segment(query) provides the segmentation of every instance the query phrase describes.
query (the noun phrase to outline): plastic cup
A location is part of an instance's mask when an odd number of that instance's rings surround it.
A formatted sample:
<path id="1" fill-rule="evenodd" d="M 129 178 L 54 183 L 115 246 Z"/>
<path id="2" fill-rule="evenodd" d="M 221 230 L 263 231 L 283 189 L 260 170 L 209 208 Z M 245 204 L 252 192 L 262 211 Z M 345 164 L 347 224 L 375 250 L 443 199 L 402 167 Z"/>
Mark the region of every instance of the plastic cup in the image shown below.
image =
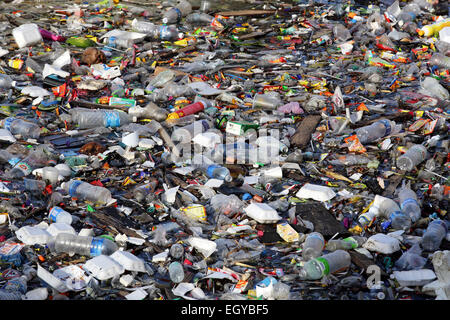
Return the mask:
<path id="1" fill-rule="evenodd" d="M 57 168 L 53 167 L 44 167 L 42 170 L 42 176 L 43 180 L 47 180 L 53 185 L 57 183 L 58 181 L 59 172 Z"/>
<path id="2" fill-rule="evenodd" d="M 135 132 L 132 133 L 122 137 L 122 143 L 123 143 L 127 146 L 132 148 L 138 146 L 139 140 L 139 135 Z"/>

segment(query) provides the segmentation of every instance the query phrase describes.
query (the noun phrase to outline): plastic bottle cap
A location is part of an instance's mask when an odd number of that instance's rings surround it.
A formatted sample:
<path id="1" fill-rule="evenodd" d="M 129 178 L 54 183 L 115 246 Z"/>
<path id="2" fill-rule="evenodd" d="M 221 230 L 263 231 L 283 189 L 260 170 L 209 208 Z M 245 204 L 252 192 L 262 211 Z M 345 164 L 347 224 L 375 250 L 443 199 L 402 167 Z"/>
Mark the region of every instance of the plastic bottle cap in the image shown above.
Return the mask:
<path id="1" fill-rule="evenodd" d="M 178 119 L 180 118 L 178 114 L 174 112 L 175 113 L 172 113 L 168 114 L 167 119 Z"/>

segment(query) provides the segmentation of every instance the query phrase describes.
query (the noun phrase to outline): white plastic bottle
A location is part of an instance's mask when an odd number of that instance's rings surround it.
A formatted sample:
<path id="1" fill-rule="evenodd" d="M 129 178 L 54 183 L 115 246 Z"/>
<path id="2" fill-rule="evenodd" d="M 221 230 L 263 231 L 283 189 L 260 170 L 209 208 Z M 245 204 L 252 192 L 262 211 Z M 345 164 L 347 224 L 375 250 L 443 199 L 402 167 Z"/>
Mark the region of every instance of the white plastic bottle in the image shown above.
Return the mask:
<path id="1" fill-rule="evenodd" d="M 320 233 L 316 232 L 311 232 L 313 233 L 308 234 L 305 240 L 303 247 L 302 253 L 302 257 L 307 261 L 320 256 L 322 253 L 325 243 L 324 237 Z"/>
<path id="2" fill-rule="evenodd" d="M 374 201 L 373 203 L 367 212 L 359 216 L 358 220 L 361 225 L 364 226 L 368 225 L 374 218 L 379 216 L 388 219 L 393 212 L 400 211 L 400 208 L 394 200 L 379 195 L 375 195 Z"/>
<path id="3" fill-rule="evenodd" d="M 300 272 L 299 276 L 301 280 L 317 280 L 322 278 L 323 276 L 347 269 L 351 263 L 351 259 L 350 254 L 346 251 L 342 250 L 338 250 L 333 252 L 314 259 L 310 260 L 305 264 Z"/>
<path id="4" fill-rule="evenodd" d="M 111 192 L 107 189 L 103 187 L 95 186 L 83 181 L 77 180 L 71 180 L 68 182 L 62 182 L 61 186 L 70 196 L 78 198 L 82 200 L 87 200 L 96 203 L 105 204 L 109 203 L 112 199 Z"/>
<path id="5" fill-rule="evenodd" d="M 11 132 L 11 134 L 16 135 L 20 134 L 24 138 L 31 138 L 35 139 L 39 138 L 40 134 L 40 128 L 37 124 L 27 121 L 12 117 L 10 117 L 3 120 L 2 124 L 4 128 Z"/>
<path id="6" fill-rule="evenodd" d="M 72 221 L 72 215 L 68 212 L 57 206 L 54 207 L 49 210 L 49 221 L 59 223 L 64 223 L 70 225 L 71 225 Z"/>
<path id="7" fill-rule="evenodd" d="M 417 200 L 417 196 L 415 192 L 411 190 L 409 182 L 406 186 L 404 182 L 402 188 L 399 193 L 399 198 L 400 206 L 402 211 L 409 215 L 413 223 L 417 221 L 421 216 L 421 209 L 419 204 Z"/>
<path id="8" fill-rule="evenodd" d="M 424 161 L 427 157 L 427 150 L 423 145 L 417 144 L 409 148 L 407 152 L 398 158 L 396 162 L 397 167 L 401 170 L 410 171 L 414 169 L 417 165 Z"/>
<path id="9" fill-rule="evenodd" d="M 47 244 L 48 248 L 53 252 L 60 253 L 73 253 L 86 256 L 92 257 L 102 255 L 110 255 L 115 252 L 118 248 L 116 244 L 112 241 L 108 239 L 95 237 L 88 237 L 75 235 L 67 233 L 60 233 L 53 239 Z"/>

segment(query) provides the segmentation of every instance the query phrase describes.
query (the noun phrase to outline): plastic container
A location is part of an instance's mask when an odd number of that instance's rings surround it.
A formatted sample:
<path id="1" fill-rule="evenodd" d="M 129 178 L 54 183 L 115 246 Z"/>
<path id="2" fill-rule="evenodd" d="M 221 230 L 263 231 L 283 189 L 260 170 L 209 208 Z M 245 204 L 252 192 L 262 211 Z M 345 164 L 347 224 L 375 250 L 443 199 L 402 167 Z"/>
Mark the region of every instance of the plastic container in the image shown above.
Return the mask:
<path id="1" fill-rule="evenodd" d="M 59 174 L 59 170 L 57 168 L 53 167 L 46 167 L 42 168 L 42 179 L 45 181 L 49 181 L 51 185 L 55 185 L 58 181 Z"/>
<path id="2" fill-rule="evenodd" d="M 180 259 L 183 257 L 184 253 L 184 249 L 183 245 L 177 243 L 172 245 L 169 251 L 171 257 L 172 257 L 175 259 Z"/>
<path id="3" fill-rule="evenodd" d="M 329 240 L 326 244 L 325 249 L 329 251 L 344 250 L 348 250 L 355 249 L 362 246 L 367 240 L 365 237 L 354 236 L 343 239 L 335 240 Z"/>
<path id="4" fill-rule="evenodd" d="M 442 241 L 446 236 L 448 229 L 446 222 L 438 219 L 430 222 L 427 228 L 425 233 L 422 238 L 422 248 L 427 251 L 431 251 L 432 252 L 438 250 L 440 246 Z"/>
<path id="5" fill-rule="evenodd" d="M 311 232 L 313 233 L 308 234 L 306 238 L 303 246 L 302 255 L 303 259 L 307 261 L 318 257 L 322 255 L 322 252 L 325 245 L 325 241 L 321 233 L 315 232 Z"/>
<path id="6" fill-rule="evenodd" d="M 148 195 L 153 193 L 158 185 L 158 181 L 157 180 L 153 180 L 145 184 L 137 186 L 133 191 L 134 198 L 139 202 L 143 201 Z"/>
<path id="7" fill-rule="evenodd" d="M 252 203 L 244 209 L 244 211 L 248 217 L 249 217 L 255 220 L 259 223 L 264 224 L 269 224 L 278 222 L 281 218 L 278 214 L 278 212 L 267 204 L 265 203 Z"/>
<path id="8" fill-rule="evenodd" d="M 186 241 L 198 251 L 203 254 L 203 255 L 206 259 L 208 257 L 216 251 L 217 245 L 215 242 L 205 239 L 198 237 L 189 237 Z"/>
<path id="9" fill-rule="evenodd" d="M 414 169 L 415 167 L 426 159 L 428 154 L 426 148 L 422 145 L 417 144 L 409 148 L 407 152 L 398 158 L 396 163 L 398 168 L 401 170 L 410 171 Z"/>
<path id="10" fill-rule="evenodd" d="M 21 48 L 39 43 L 43 41 L 43 39 L 38 27 L 36 24 L 24 24 L 18 27 L 17 27 L 12 30 L 12 34 L 19 48 Z"/>
<path id="11" fill-rule="evenodd" d="M 296 197 L 301 198 L 311 199 L 322 202 L 330 200 L 336 196 L 336 194 L 331 188 L 324 186 L 307 183 L 296 193 Z"/>
<path id="12" fill-rule="evenodd" d="M 37 124 L 27 121 L 20 119 L 9 117 L 2 121 L 3 127 L 9 131 L 14 135 L 20 135 L 24 138 L 31 138 L 35 139 L 39 138 L 40 134 L 40 128 Z"/>
<path id="13" fill-rule="evenodd" d="M 192 161 L 194 166 L 204 172 L 208 178 L 212 178 L 226 181 L 227 182 L 233 181 L 229 170 L 222 166 L 214 164 L 213 162 L 204 156 L 200 155 L 201 154 L 196 154 Z"/>
<path id="14" fill-rule="evenodd" d="M 85 182 L 78 180 L 70 180 L 69 182 L 65 182 L 61 184 L 61 188 L 65 190 L 71 197 L 75 197 L 81 200 L 87 200 L 95 203 L 106 204 L 112 201 L 111 192 L 107 189 L 103 187 L 95 186 Z"/>
<path id="15" fill-rule="evenodd" d="M 389 236 L 384 234 L 379 233 L 372 236 L 364 243 L 363 248 L 368 249 L 366 250 L 378 252 L 384 254 L 391 254 L 395 252 L 400 250 L 400 243 L 398 239 Z"/>
<path id="16" fill-rule="evenodd" d="M 124 267 L 110 257 L 105 255 L 99 255 L 89 260 L 83 265 L 83 269 L 89 272 L 96 278 L 99 280 L 105 280 L 113 278 L 121 274 L 125 271 Z"/>
<path id="17" fill-rule="evenodd" d="M 111 258 L 121 265 L 126 270 L 131 271 L 142 272 L 146 272 L 144 261 L 131 253 L 130 252 L 117 250 L 117 251 L 110 255 L 110 259 Z"/>
<path id="18" fill-rule="evenodd" d="M 168 268 L 170 278 L 174 283 L 178 283 L 182 282 L 185 277 L 184 269 L 182 264 L 176 261 L 170 264 Z"/>
<path id="19" fill-rule="evenodd" d="M 389 198 L 383 197 L 379 195 L 375 195 L 374 201 L 371 206 L 367 212 L 359 216 L 358 221 L 362 226 L 368 225 L 374 218 L 379 216 L 388 219 L 393 212 L 400 211 L 400 208 L 395 201 Z"/>
<path id="20" fill-rule="evenodd" d="M 397 131 L 395 122 L 388 120 L 384 119 L 376 122 L 368 126 L 363 127 L 356 130 L 357 137 L 362 144 L 370 143 L 378 139 L 389 135 Z"/>
<path id="21" fill-rule="evenodd" d="M 282 105 L 282 101 L 278 98 L 268 94 L 257 94 L 254 96 L 253 103 L 253 108 L 260 108 L 270 110 L 275 110 Z"/>
<path id="22" fill-rule="evenodd" d="M 76 231 L 68 224 L 64 223 L 56 223 L 58 222 L 51 224 L 46 230 L 52 237 L 56 237 L 57 235 L 61 233 L 65 233 L 73 235 L 77 235 Z"/>
<path id="23" fill-rule="evenodd" d="M 283 143 L 277 139 L 271 136 L 262 136 L 258 138 L 257 138 L 255 142 L 260 148 L 267 150 L 275 150 L 278 155 L 278 151 L 282 152 L 283 153 L 287 153 L 288 151 L 288 147 Z"/>
<path id="24" fill-rule="evenodd" d="M 324 276 L 345 270 L 349 267 L 351 263 L 351 259 L 350 254 L 346 251 L 342 250 L 338 250 L 333 252 L 311 260 L 305 263 L 303 267 L 300 271 L 299 279 L 306 280 L 316 280 L 320 279 Z"/>
<path id="25" fill-rule="evenodd" d="M 183 127 L 174 129 L 171 136 L 173 141 L 179 141 L 183 143 L 189 143 L 196 135 L 207 131 L 210 127 L 208 121 L 204 120 L 200 120 L 192 123 Z"/>
<path id="26" fill-rule="evenodd" d="M 15 232 L 17 233 L 15 233 L 18 239 L 27 245 L 32 245 L 37 244 L 44 245 L 51 240 L 51 236 L 46 230 L 36 227 L 29 226 L 25 226 Z"/>
<path id="27" fill-rule="evenodd" d="M 416 222 L 421 216 L 421 209 L 419 204 L 417 200 L 417 196 L 415 192 L 411 190 L 409 184 L 406 187 L 404 183 L 399 193 L 399 199 L 401 210 L 410 216 L 412 222 Z"/>
<path id="28" fill-rule="evenodd" d="M 162 21 L 164 24 L 175 23 L 179 22 L 183 16 L 184 17 L 192 11 L 192 7 L 190 3 L 189 2 L 185 0 L 181 0 L 175 7 L 171 8 L 164 13 Z"/>
<path id="29" fill-rule="evenodd" d="M 420 269 L 422 270 L 399 271 L 394 271 L 390 278 L 397 280 L 400 286 L 405 287 L 409 286 L 413 287 L 418 286 L 422 286 L 436 279 L 436 274 L 432 270 L 428 269 Z"/>
<path id="30" fill-rule="evenodd" d="M 62 253 L 73 253 L 86 256 L 90 256 L 109 255 L 115 252 L 118 248 L 116 244 L 109 239 L 88 237 L 81 236 L 64 233 L 60 233 L 48 243 L 49 249 L 53 252 Z"/>
<path id="31" fill-rule="evenodd" d="M 191 23 L 202 23 L 211 24 L 212 20 L 213 22 L 214 17 L 205 13 L 196 12 L 189 14 L 186 18 L 186 22 Z"/>

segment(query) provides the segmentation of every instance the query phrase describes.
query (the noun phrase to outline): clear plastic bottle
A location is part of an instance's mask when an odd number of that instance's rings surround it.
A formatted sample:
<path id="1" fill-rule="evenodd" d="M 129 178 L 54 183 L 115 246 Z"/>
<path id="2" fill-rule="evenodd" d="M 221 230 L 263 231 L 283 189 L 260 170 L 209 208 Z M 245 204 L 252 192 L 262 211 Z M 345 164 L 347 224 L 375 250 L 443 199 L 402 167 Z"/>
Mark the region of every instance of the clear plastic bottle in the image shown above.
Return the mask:
<path id="1" fill-rule="evenodd" d="M 99 110 L 94 112 L 84 112 L 80 113 L 76 119 L 78 123 L 77 123 L 80 129 L 85 129 L 94 128 L 102 126 L 107 128 L 109 127 L 113 128 L 128 124 L 132 122 L 132 117 L 127 113 L 120 111 L 111 111 Z"/>
<path id="2" fill-rule="evenodd" d="M 179 32 L 180 31 L 176 28 L 177 27 L 172 25 L 166 26 L 162 25 L 164 26 L 159 26 L 158 31 L 158 37 L 155 37 L 163 41 L 170 41 L 177 40 L 181 38 L 183 38 L 183 33 Z"/>
<path id="3" fill-rule="evenodd" d="M 448 91 L 440 84 L 438 80 L 432 77 L 426 77 L 421 83 L 422 91 L 426 94 L 439 99 L 446 100 L 450 98 L 450 95 Z"/>
<path id="4" fill-rule="evenodd" d="M 429 59 L 429 64 L 433 66 L 437 66 L 440 68 L 450 69 L 450 57 L 448 57 L 444 55 L 441 53 L 434 53 L 430 60 Z"/>
<path id="5" fill-rule="evenodd" d="M 185 0 L 181 0 L 176 6 L 171 8 L 164 13 L 162 21 L 164 24 L 173 23 L 178 23 L 181 19 L 183 17 L 187 15 L 192 11 L 192 7 L 190 3 L 189 2 Z"/>
<path id="6" fill-rule="evenodd" d="M 172 137 L 173 141 L 180 141 L 184 143 L 186 143 L 190 142 L 195 135 L 205 132 L 209 129 L 210 129 L 210 124 L 205 120 L 198 120 L 193 123 L 183 127 L 174 129 L 172 133 Z"/>
<path id="7" fill-rule="evenodd" d="M 158 186 L 158 181 L 159 180 L 155 179 L 148 183 L 138 186 L 133 190 L 133 194 L 135 199 L 139 202 L 143 201 L 147 196 L 155 191 L 157 184 Z"/>
<path id="8" fill-rule="evenodd" d="M 397 167 L 401 170 L 410 171 L 414 169 L 417 165 L 424 161 L 427 157 L 427 149 L 423 146 L 424 145 L 416 144 L 407 150 L 407 152 L 398 158 L 396 162 Z"/>
<path id="9" fill-rule="evenodd" d="M 53 222 L 71 224 L 72 222 L 72 215 L 68 212 L 57 206 L 54 207 L 49 210 L 49 221 Z"/>
<path id="10" fill-rule="evenodd" d="M 303 267 L 300 272 L 299 277 L 302 280 L 316 280 L 320 279 L 324 276 L 347 269 L 351 263 L 351 259 L 350 254 L 346 251 L 342 250 L 338 250 L 333 252 L 311 260 L 305 263 Z"/>
<path id="11" fill-rule="evenodd" d="M 149 102 L 145 107 L 136 106 L 134 107 L 130 107 L 128 110 L 128 114 L 133 117 L 142 118 L 148 118 L 153 119 L 159 121 L 163 121 L 167 119 L 168 111 L 164 109 L 159 107 L 155 104 L 153 102 Z"/>
<path id="12" fill-rule="evenodd" d="M 35 139 L 39 138 L 40 134 L 40 128 L 37 124 L 27 121 L 20 119 L 10 117 L 2 120 L 2 126 L 9 131 L 14 135 L 20 134 L 24 138 L 31 138 Z"/>
<path id="13" fill-rule="evenodd" d="M 358 138 L 362 144 L 369 143 L 395 132 L 396 125 L 394 121 L 384 119 L 376 122 L 368 126 L 363 127 L 356 130 L 356 135 L 357 133 Z"/>
<path id="14" fill-rule="evenodd" d="M 179 283 L 182 282 L 185 277 L 184 269 L 182 264 L 176 261 L 170 264 L 168 268 L 169 272 L 170 279 L 175 283 Z"/>
<path id="15" fill-rule="evenodd" d="M 47 245 L 51 252 L 62 253 L 73 253 L 86 256 L 92 257 L 102 255 L 110 255 L 119 249 L 114 242 L 110 240 L 105 238 L 84 236 L 80 236 L 67 233 L 59 233 L 55 238 L 50 241 Z"/>
<path id="16" fill-rule="evenodd" d="M 36 270 L 31 267 L 25 267 L 23 271 L 23 275 L 19 277 L 11 279 L 4 285 L 0 291 L 0 300 L 22 300 L 22 296 L 27 292 L 27 284 L 36 274 Z"/>
<path id="17" fill-rule="evenodd" d="M 367 239 L 364 237 L 357 236 L 354 236 L 343 239 L 333 240 L 329 240 L 326 245 L 325 249 L 329 251 L 344 250 L 349 250 L 354 249 L 360 247 L 365 243 Z"/>
<path id="18" fill-rule="evenodd" d="M 322 253 L 323 249 L 325 245 L 325 241 L 322 234 L 321 234 L 317 232 L 313 232 L 309 234 L 308 234 L 305 240 L 303 247 L 302 253 L 302 257 L 307 261 L 320 256 Z"/>
<path id="19" fill-rule="evenodd" d="M 264 150 L 274 150 L 279 151 L 283 153 L 287 153 L 288 151 L 288 147 L 277 139 L 271 136 L 261 136 L 255 141 L 256 145 L 257 145 Z"/>
<path id="20" fill-rule="evenodd" d="M 106 188 L 92 185 L 86 182 L 78 180 L 71 180 L 68 182 L 62 182 L 61 186 L 70 196 L 75 197 L 82 200 L 87 200 L 96 203 L 105 204 L 109 203 L 112 199 L 111 192 Z"/>
<path id="21" fill-rule="evenodd" d="M 421 12 L 420 8 L 417 4 L 411 3 L 404 7 L 400 13 L 397 17 L 397 20 L 398 26 L 402 28 L 407 22 L 412 22 L 416 19 L 417 15 Z"/>
<path id="22" fill-rule="evenodd" d="M 402 211 L 395 211 L 389 215 L 389 220 L 391 223 L 392 228 L 398 230 L 408 230 L 411 226 L 411 220 L 410 216 Z"/>
<path id="23" fill-rule="evenodd" d="M 42 149 L 38 149 L 33 151 L 26 157 L 20 161 L 16 163 L 14 167 L 8 172 L 8 176 L 15 178 L 19 178 L 28 176 L 35 169 L 42 167 L 46 165 L 49 159 L 48 155 Z"/>
<path id="24" fill-rule="evenodd" d="M 422 248 L 427 251 L 434 251 L 438 250 L 440 246 L 442 241 L 446 236 L 448 228 L 446 222 L 442 220 L 438 219 L 430 222 L 427 228 L 425 233 L 422 238 Z"/>
<path id="25" fill-rule="evenodd" d="M 170 255 L 175 259 L 180 259 L 182 258 L 184 253 L 184 249 L 183 245 L 176 243 L 172 245 L 169 251 Z"/>
<path id="26" fill-rule="evenodd" d="M 362 226 L 366 226 L 376 217 L 383 217 L 387 219 L 391 216 L 391 214 L 397 211 L 400 211 L 400 208 L 395 201 L 389 198 L 383 197 L 379 195 L 375 195 L 374 201 L 371 206 L 367 212 L 359 216 L 358 221 Z"/>
<path id="27" fill-rule="evenodd" d="M 301 163 L 303 160 L 303 154 L 301 150 L 299 149 L 298 149 L 293 152 L 289 154 L 285 160 L 287 162 Z"/>
<path id="28" fill-rule="evenodd" d="M 191 23 L 202 23 L 211 24 L 211 23 L 214 18 L 214 17 L 210 15 L 205 13 L 196 12 L 189 14 L 186 18 L 186 22 Z"/>
<path id="29" fill-rule="evenodd" d="M 417 196 L 415 192 L 410 188 L 410 183 L 407 185 L 403 182 L 402 188 L 399 193 L 399 198 L 400 206 L 402 211 L 409 215 L 413 223 L 420 219 L 421 215 L 421 209 L 419 204 L 417 200 Z"/>
<path id="30" fill-rule="evenodd" d="M 223 166 L 217 165 L 209 159 L 202 155 L 196 154 L 193 159 L 193 165 L 197 168 L 204 172 L 208 177 L 221 180 L 228 182 L 233 181 L 229 170 Z"/>

